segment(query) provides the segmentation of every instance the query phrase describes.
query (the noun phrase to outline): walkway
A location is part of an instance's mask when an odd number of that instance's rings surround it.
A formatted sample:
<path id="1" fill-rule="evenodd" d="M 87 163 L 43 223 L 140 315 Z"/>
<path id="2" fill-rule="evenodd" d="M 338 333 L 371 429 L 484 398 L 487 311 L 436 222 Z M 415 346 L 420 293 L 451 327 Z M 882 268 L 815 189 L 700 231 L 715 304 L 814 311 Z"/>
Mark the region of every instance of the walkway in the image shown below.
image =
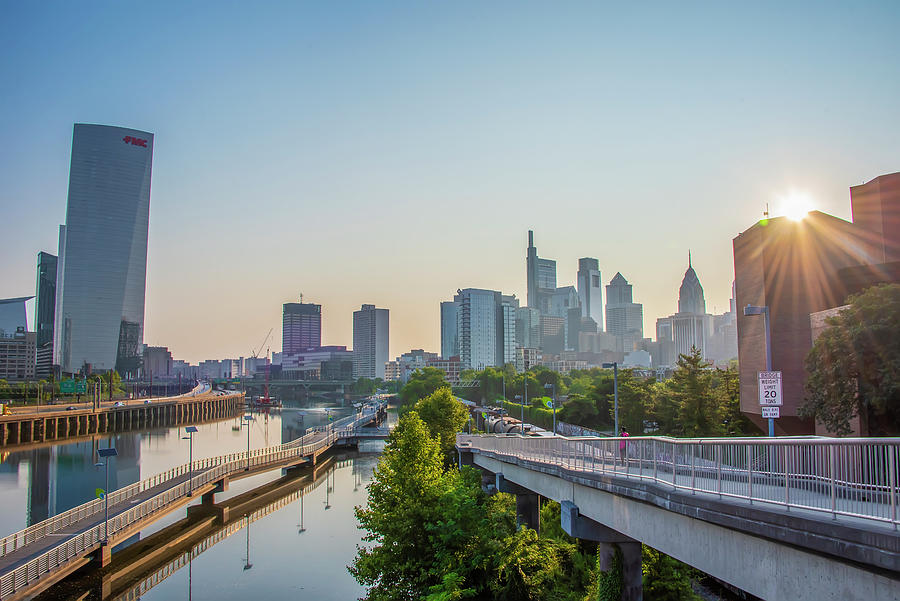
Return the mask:
<path id="1" fill-rule="evenodd" d="M 330 425 L 310 429 L 302 438 L 285 444 L 195 461 L 109 493 L 109 533 L 110 547 L 196 497 L 219 489 L 227 480 L 312 460 L 339 440 L 349 438 L 355 430 L 382 419 L 385 408 L 383 403 L 364 406 L 360 412 L 342 419 Z M 86 556 L 100 548 L 106 536 L 103 500 L 96 499 L 0 540 L 0 601 L 20 597 L 49 575 L 70 572 L 70 566 L 78 567 Z"/>

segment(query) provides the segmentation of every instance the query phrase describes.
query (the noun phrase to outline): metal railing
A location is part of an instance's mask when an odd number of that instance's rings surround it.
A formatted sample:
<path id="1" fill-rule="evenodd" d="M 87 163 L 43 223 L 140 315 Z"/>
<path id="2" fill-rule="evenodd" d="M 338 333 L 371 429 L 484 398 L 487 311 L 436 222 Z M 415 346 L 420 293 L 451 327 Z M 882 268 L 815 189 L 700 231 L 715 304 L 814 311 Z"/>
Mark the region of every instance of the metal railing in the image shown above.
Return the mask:
<path id="1" fill-rule="evenodd" d="M 308 456 L 332 444 L 363 424 L 371 422 L 382 406 L 378 405 L 357 414 L 348 416 L 329 425 L 323 430 L 315 429 L 295 441 L 270 447 L 197 460 L 110 493 L 110 507 L 159 486 L 160 492 L 125 511 L 110 517 L 108 524 L 101 523 L 79 533 L 19 567 L 0 575 L 0 600 L 26 587 L 47 573 L 83 555 L 103 541 L 188 495 L 189 492 L 215 482 L 230 474 L 269 464 L 278 464 L 289 459 Z M 28 528 L 28 544 L 21 532 L 4 538 L 0 545 L 4 555 L 15 549 L 4 546 L 10 538 L 15 548 L 21 548 L 80 520 L 103 511 L 103 501 L 97 499 Z"/>
<path id="2" fill-rule="evenodd" d="M 674 489 L 758 502 L 825 513 L 833 517 L 846 516 L 891 524 L 897 530 L 900 476 L 900 438 L 752 438 L 676 439 L 665 437 L 600 438 L 596 437 L 532 437 L 516 435 L 457 434 L 457 446 L 560 467 L 567 470 L 649 480 Z"/>

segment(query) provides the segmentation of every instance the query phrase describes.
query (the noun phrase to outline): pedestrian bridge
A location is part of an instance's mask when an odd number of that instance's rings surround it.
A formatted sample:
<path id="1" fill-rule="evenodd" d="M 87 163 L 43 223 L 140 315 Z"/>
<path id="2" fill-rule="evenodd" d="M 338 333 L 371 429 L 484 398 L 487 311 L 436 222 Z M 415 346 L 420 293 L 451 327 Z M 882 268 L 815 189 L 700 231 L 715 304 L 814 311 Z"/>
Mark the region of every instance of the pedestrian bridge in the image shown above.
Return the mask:
<path id="1" fill-rule="evenodd" d="M 661 437 L 629 437 L 621 450 L 623 439 L 583 437 L 574 438 L 458 434 L 457 443 L 461 463 L 478 466 L 491 476 L 489 483 L 498 490 L 516 494 L 518 521 L 538 526 L 538 495 L 561 502 L 563 528 L 573 536 L 598 541 L 603 554 L 617 544 L 623 556 L 626 599 L 641 599 L 640 543 L 645 543 L 738 588 L 767 600 L 900 600 L 900 537 L 898 533 L 898 469 L 900 465 L 900 439 L 757 438 L 735 439 L 676 439 Z"/>
<path id="2" fill-rule="evenodd" d="M 174 510 L 187 504 L 199 496 L 206 509 L 215 510 L 214 493 L 226 490 L 230 481 L 281 468 L 287 468 L 300 464 L 315 464 L 317 457 L 342 440 L 351 439 L 357 431 L 371 424 L 380 423 L 385 416 L 386 404 L 379 402 L 363 406 L 359 412 L 328 425 L 309 429 L 304 436 L 289 443 L 194 461 L 109 493 L 109 521 L 104 520 L 104 500 L 96 499 L 0 539 L 0 601 L 20 599 L 44 589 L 90 561 L 92 554 L 98 554 L 102 566 L 109 561 L 112 548 Z"/>

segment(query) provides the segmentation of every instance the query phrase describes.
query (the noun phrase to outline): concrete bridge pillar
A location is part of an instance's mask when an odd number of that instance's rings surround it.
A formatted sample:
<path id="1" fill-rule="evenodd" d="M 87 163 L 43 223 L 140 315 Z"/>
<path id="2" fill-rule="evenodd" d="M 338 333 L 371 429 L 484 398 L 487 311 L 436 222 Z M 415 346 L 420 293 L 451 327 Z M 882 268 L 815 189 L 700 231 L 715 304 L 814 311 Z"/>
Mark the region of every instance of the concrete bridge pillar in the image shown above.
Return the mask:
<path id="1" fill-rule="evenodd" d="M 598 554 L 600 569 L 604 571 L 611 569 L 614 565 L 616 546 L 621 553 L 623 582 L 622 601 L 642 601 L 642 552 L 641 543 L 619 532 L 581 515 L 576 505 L 570 501 L 561 501 L 561 525 L 563 530 L 572 537 L 598 542 Z"/>
<path id="2" fill-rule="evenodd" d="M 538 495 L 532 491 L 510 482 L 506 480 L 502 472 L 494 475 L 494 484 L 498 492 L 515 494 L 516 498 L 516 518 L 518 527 L 528 527 L 540 533 L 540 499 Z"/>

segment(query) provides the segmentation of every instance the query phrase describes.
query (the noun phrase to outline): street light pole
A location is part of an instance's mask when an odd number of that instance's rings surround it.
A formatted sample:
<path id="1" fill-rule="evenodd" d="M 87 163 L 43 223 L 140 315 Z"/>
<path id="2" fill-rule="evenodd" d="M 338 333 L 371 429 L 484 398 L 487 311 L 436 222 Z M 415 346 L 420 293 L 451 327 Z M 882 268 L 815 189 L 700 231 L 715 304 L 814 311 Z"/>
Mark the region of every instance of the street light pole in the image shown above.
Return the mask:
<path id="1" fill-rule="evenodd" d="M 189 488 L 187 496 L 192 496 L 193 472 L 192 447 L 192 438 L 194 433 L 198 432 L 197 427 L 193 426 L 187 426 L 184 431 L 189 435 L 186 437 L 182 437 L 182 439 L 189 439 Z"/>
<path id="2" fill-rule="evenodd" d="M 744 315 L 746 316 L 763 314 L 764 320 L 766 347 L 766 371 L 770 372 L 773 371 L 772 360 L 770 332 L 770 315 L 768 306 L 753 306 L 749 304 L 744 308 Z M 768 437 L 775 437 L 774 428 L 774 418 L 768 418 Z"/>
<path id="3" fill-rule="evenodd" d="M 603 363 L 602 368 L 612 368 L 614 372 L 614 435 L 618 435 L 620 431 L 619 428 L 619 419 L 618 396 L 617 373 L 617 362 L 611 363 Z"/>
<path id="4" fill-rule="evenodd" d="M 241 427 L 247 427 L 247 465 L 244 471 L 249 471 L 250 467 L 250 422 L 254 419 L 252 415 L 244 415 Z"/>
<path id="5" fill-rule="evenodd" d="M 109 468 L 110 458 L 116 456 L 117 452 L 116 448 L 111 447 L 106 449 L 98 449 L 97 453 L 100 458 L 105 458 L 105 461 L 96 463 L 95 466 L 105 466 L 105 472 L 104 507 L 105 516 L 104 527 L 104 545 L 108 545 L 109 541 L 109 535 L 108 531 L 109 525 Z"/>

